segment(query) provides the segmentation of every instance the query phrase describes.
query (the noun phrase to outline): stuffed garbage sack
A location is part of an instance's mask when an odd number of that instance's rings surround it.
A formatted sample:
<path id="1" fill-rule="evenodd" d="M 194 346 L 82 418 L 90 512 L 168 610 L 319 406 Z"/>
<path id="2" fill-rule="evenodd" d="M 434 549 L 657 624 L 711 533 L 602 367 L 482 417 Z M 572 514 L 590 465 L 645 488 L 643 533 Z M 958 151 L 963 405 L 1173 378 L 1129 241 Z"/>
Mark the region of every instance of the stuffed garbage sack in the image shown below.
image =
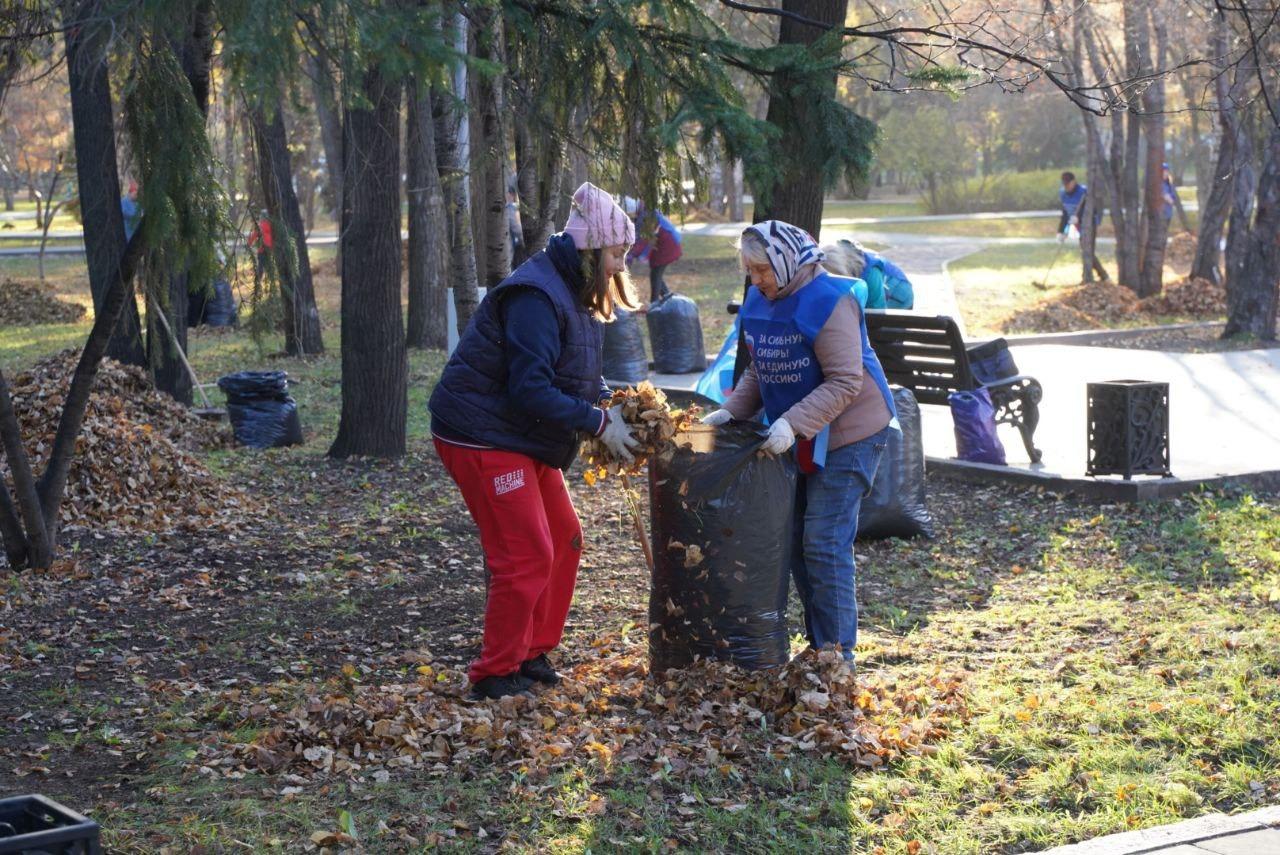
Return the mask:
<path id="1" fill-rule="evenodd" d="M 228 417 L 237 443 L 257 448 L 267 448 L 302 444 L 303 436 L 296 403 L 288 393 L 288 379 L 285 371 L 242 371 L 220 377 L 217 384 L 226 396 Z"/>
<path id="2" fill-rule="evenodd" d="M 603 369 L 604 379 L 634 385 L 648 377 L 648 359 L 645 351 L 643 337 L 639 322 L 633 313 L 617 308 L 614 321 L 605 325 L 603 348 Z"/>
<path id="3" fill-rule="evenodd" d="M 889 431 L 888 444 L 880 463 L 870 493 L 861 504 L 857 539 L 864 540 L 892 538 L 933 537 L 932 521 L 927 508 L 924 455 L 919 405 L 912 390 L 893 386 L 893 395 L 901 431 Z"/>
<path id="4" fill-rule="evenodd" d="M 682 295 L 672 294 L 650 305 L 646 315 L 655 368 L 658 373 L 675 374 L 703 372 L 707 365 L 701 324 L 696 303 L 691 299 Z"/>
<path id="5" fill-rule="evenodd" d="M 758 424 L 735 423 L 715 428 L 698 424 L 680 437 L 679 444 L 650 459 L 651 526 L 654 563 L 649 612 L 651 672 L 686 666 L 699 659 L 725 659 L 747 668 L 779 666 L 789 661 L 786 605 L 790 571 L 792 522 L 796 485 L 796 467 L 789 454 L 773 458 L 758 453 L 765 435 Z"/>
<path id="6" fill-rule="evenodd" d="M 948 399 L 953 419 L 957 456 L 960 460 L 998 465 L 1006 465 L 1005 451 L 997 433 L 994 406 L 988 391 L 981 387 L 973 391 L 950 392 Z"/>

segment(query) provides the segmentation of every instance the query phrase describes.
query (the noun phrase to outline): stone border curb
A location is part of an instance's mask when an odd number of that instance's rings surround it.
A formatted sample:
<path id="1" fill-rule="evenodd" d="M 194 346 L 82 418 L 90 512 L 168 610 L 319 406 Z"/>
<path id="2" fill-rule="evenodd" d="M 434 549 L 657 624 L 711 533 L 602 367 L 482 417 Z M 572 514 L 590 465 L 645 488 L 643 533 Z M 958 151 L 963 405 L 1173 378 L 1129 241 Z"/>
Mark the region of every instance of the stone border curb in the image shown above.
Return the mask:
<path id="1" fill-rule="evenodd" d="M 1141 855 L 1180 845 L 1280 826 L 1280 805 L 1241 814 L 1213 814 L 1180 823 L 1136 831 L 1116 834 L 1046 850 L 1042 855 Z"/>

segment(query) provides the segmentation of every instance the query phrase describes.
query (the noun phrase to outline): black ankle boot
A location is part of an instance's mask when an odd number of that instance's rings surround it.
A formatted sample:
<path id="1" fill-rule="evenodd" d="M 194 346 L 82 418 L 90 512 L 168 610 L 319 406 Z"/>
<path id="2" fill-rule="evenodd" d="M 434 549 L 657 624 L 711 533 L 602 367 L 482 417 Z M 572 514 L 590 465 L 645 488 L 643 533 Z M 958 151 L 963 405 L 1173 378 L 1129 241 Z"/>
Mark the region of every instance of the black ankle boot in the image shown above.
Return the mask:
<path id="1" fill-rule="evenodd" d="M 530 678 L 523 676 L 518 671 L 507 675 L 486 677 L 472 685 L 471 698 L 476 700 L 493 699 L 516 695 L 532 695 L 530 688 L 533 682 Z"/>
<path id="2" fill-rule="evenodd" d="M 549 685 L 557 685 L 560 681 L 560 675 L 551 665 L 545 653 L 526 661 L 521 665 L 520 674 L 527 678 Z"/>

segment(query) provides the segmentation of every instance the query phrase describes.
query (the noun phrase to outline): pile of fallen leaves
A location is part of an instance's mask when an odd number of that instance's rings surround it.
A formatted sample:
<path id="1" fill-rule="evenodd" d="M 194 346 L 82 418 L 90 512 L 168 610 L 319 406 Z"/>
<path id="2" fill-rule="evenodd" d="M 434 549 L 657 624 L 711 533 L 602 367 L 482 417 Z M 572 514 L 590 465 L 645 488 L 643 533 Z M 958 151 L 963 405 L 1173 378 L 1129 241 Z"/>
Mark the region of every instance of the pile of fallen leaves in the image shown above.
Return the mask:
<path id="1" fill-rule="evenodd" d="M 64 522 L 156 531 L 215 526 L 226 523 L 230 514 L 247 506 L 247 496 L 212 475 L 190 451 L 231 445 L 228 427 L 204 421 L 169 397 L 154 390 L 143 370 L 104 358 L 95 380 L 70 469 L 62 510 Z M 11 393 L 35 473 L 44 471 L 61 415 L 63 403 L 80 352 L 66 350 L 11 378 Z"/>
<path id="2" fill-rule="evenodd" d="M 1002 328 L 1005 333 L 1062 332 L 1098 329 L 1116 326 L 1127 320 L 1148 316 L 1154 318 L 1164 316 L 1220 317 L 1226 313 L 1226 295 L 1223 287 L 1201 279 L 1183 279 L 1168 285 L 1161 295 L 1140 299 L 1128 288 L 1109 282 L 1091 283 L 1072 288 L 1027 309 L 1019 311 L 1003 322 Z"/>
<path id="3" fill-rule="evenodd" d="M 1098 324 L 1096 318 L 1079 310 L 1057 302 L 1045 302 L 1031 308 L 1019 311 L 1004 321 L 1001 327 L 1005 333 L 1046 333 L 1075 331 L 1096 328 Z"/>
<path id="4" fill-rule="evenodd" d="M 66 302 L 56 297 L 52 290 L 42 285 L 9 279 L 5 279 L 0 285 L 0 326 L 69 323 L 79 321 L 86 313 L 82 304 Z"/>
<path id="5" fill-rule="evenodd" d="M 1194 261 L 1197 247 L 1198 240 L 1196 235 L 1185 231 L 1178 231 L 1170 236 L 1166 245 L 1165 264 L 1180 271 L 1189 270 Z"/>
<path id="6" fill-rule="evenodd" d="M 691 427 L 697 408 L 686 410 L 671 407 L 664 393 L 647 380 L 632 388 L 615 390 L 611 399 L 601 406 L 608 408 L 620 405 L 624 421 L 632 427 L 633 435 L 639 442 L 631 464 L 615 458 L 600 438 L 590 438 L 584 443 L 582 451 L 586 462 L 584 478 L 590 486 L 609 475 L 626 474 L 639 474 L 650 456 L 658 454 L 674 442 L 676 436 Z"/>
<path id="7" fill-rule="evenodd" d="M 1095 319 L 1095 326 L 1103 326 L 1119 322 L 1133 315 L 1138 305 L 1138 298 L 1131 289 L 1109 282 L 1094 282 L 1073 288 L 1056 298 L 1056 301 Z"/>
<path id="8" fill-rule="evenodd" d="M 1220 317 L 1226 314 L 1226 294 L 1225 287 L 1203 279 L 1186 278 L 1167 285 L 1162 294 L 1143 299 L 1139 305 L 1142 312 L 1152 315 L 1163 315 L 1205 317 Z"/>
<path id="9" fill-rule="evenodd" d="M 953 721 L 967 715 L 960 674 L 855 680 L 836 652 L 806 653 L 780 669 L 750 672 L 726 663 L 706 662 L 650 680 L 644 646 L 616 636 L 595 640 L 593 657 L 567 671 L 559 687 L 543 687 L 536 698 L 512 697 L 494 703 L 465 700 L 466 678 L 460 673 L 416 664 L 416 682 L 362 686 L 354 669 L 299 698 L 296 685 L 226 691 L 209 712 L 257 732 L 252 742 L 212 741 L 203 745 L 193 765 L 201 774 L 237 778 L 252 770 L 281 775 L 295 786 L 338 775 L 384 782 L 399 769 L 417 769 L 444 776 L 477 761 L 535 774 L 589 761 L 630 763 L 673 775 L 727 773 L 758 756 L 807 752 L 837 757 L 857 766 L 876 768 L 907 754 L 926 754 Z M 404 663 L 414 665 L 429 657 L 409 653 Z"/>

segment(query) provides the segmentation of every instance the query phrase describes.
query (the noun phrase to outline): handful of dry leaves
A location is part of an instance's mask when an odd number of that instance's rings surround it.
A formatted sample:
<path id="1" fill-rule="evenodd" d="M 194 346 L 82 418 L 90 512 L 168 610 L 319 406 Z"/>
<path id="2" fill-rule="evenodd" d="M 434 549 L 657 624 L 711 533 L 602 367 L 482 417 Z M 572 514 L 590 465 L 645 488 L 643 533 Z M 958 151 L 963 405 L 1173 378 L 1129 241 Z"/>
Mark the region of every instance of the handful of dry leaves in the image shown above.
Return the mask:
<path id="1" fill-rule="evenodd" d="M 647 380 L 635 387 L 616 390 L 610 400 L 602 405 L 607 408 L 621 405 L 623 418 L 632 428 L 634 437 L 639 441 L 631 464 L 616 458 L 599 438 L 590 438 L 584 443 L 583 452 L 586 463 L 584 478 L 590 486 L 611 475 L 640 473 L 649 457 L 662 451 L 679 433 L 688 429 L 699 410 L 696 406 L 684 411 L 670 406 L 664 393 Z"/>

